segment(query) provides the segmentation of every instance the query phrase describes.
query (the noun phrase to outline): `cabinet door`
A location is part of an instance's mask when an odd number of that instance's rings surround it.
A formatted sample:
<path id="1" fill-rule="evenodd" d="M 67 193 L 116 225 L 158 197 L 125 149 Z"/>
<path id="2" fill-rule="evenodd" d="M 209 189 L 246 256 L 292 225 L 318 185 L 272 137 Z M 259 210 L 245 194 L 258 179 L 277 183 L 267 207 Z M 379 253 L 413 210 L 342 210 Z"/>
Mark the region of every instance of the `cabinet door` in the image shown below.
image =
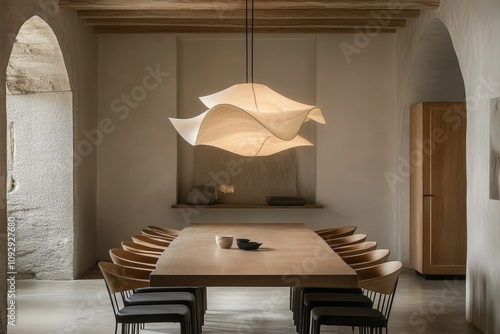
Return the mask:
<path id="1" fill-rule="evenodd" d="M 428 139 L 423 148 L 428 150 L 424 156 L 423 176 L 424 256 L 425 270 L 427 274 L 465 274 L 466 256 L 467 247 L 466 242 L 466 163 L 465 159 L 466 145 L 466 111 L 464 103 L 427 103 L 424 108 L 424 132 L 423 137 Z"/>

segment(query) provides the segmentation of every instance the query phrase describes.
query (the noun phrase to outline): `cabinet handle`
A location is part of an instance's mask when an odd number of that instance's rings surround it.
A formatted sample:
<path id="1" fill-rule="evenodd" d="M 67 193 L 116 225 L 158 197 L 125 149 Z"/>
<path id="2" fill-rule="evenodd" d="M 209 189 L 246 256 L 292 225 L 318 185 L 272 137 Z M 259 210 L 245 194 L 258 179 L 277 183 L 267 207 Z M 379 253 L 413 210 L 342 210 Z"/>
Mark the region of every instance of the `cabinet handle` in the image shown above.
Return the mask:
<path id="1" fill-rule="evenodd" d="M 432 197 L 435 195 L 431 194 L 425 194 L 422 196 L 427 197 Z"/>

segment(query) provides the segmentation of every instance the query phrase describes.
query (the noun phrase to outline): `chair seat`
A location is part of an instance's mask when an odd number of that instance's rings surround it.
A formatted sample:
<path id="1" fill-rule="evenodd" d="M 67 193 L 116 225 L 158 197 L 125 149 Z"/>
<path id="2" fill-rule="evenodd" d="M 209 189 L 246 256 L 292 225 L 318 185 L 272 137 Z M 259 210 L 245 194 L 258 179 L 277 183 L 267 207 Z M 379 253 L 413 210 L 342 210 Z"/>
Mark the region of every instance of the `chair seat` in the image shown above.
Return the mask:
<path id="1" fill-rule="evenodd" d="M 301 309 L 303 306 L 303 299 L 305 294 L 310 293 L 346 293 L 359 294 L 363 294 L 363 290 L 360 288 L 346 287 L 342 288 L 342 287 L 337 288 L 321 287 L 301 287 L 295 289 L 293 293 L 293 303 L 292 308 L 294 323 L 297 324 L 297 321 L 300 316 Z"/>
<path id="2" fill-rule="evenodd" d="M 312 308 L 318 306 L 331 306 L 354 307 L 366 307 L 371 308 L 373 304 L 371 299 L 365 295 L 344 293 L 308 293 L 304 295 L 304 303 L 307 307 Z"/>
<path id="3" fill-rule="evenodd" d="M 369 308 L 347 307 L 315 307 L 312 311 L 312 319 L 320 325 L 366 327 L 386 327 L 386 319 L 382 313 L 375 309 Z"/>
<path id="4" fill-rule="evenodd" d="M 193 304 L 195 300 L 194 296 L 188 292 L 152 292 L 148 293 L 135 293 L 130 296 L 126 297 L 125 302 L 126 306 L 145 305 L 170 304 Z"/>
<path id="5" fill-rule="evenodd" d="M 190 320 L 190 310 L 184 305 L 178 305 L 174 304 L 172 305 L 152 305 L 130 306 L 126 306 L 117 312 L 116 319 L 121 323 L 138 323 L 161 322 L 181 322 L 188 323 Z"/>
<path id="6" fill-rule="evenodd" d="M 305 287 L 301 288 L 298 288 L 302 294 L 303 295 L 307 293 L 340 293 L 359 294 L 363 294 L 363 290 L 360 288 L 351 287 L 347 288 L 343 288 L 339 287 L 340 288 L 319 287 Z"/>
<path id="7" fill-rule="evenodd" d="M 372 300 L 365 295 L 344 293 L 309 293 L 304 295 L 303 302 L 303 307 L 301 315 L 301 324 L 299 328 L 301 328 L 300 333 L 308 333 L 311 310 L 317 307 L 344 307 L 367 308 L 371 308 L 373 304 Z"/>
<path id="8" fill-rule="evenodd" d="M 143 288 L 139 288 L 134 290 L 135 293 L 142 293 L 161 292 L 183 292 L 196 293 L 199 288 L 193 287 L 147 287 Z"/>
<path id="9" fill-rule="evenodd" d="M 348 293 L 363 294 L 363 290 L 361 288 L 351 287 L 347 288 L 338 287 L 340 288 L 319 287 L 302 287 L 304 288 L 300 288 L 303 294 L 304 293 L 320 293 L 318 292 L 327 293 Z"/>

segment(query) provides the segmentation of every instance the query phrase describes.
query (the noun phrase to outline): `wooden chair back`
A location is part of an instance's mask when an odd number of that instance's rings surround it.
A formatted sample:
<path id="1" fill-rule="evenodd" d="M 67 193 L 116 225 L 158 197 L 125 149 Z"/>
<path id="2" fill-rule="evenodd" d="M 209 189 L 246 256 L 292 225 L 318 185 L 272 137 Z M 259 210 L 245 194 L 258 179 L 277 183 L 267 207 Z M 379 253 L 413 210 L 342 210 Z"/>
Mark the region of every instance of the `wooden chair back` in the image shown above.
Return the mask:
<path id="1" fill-rule="evenodd" d="M 146 229 L 141 230 L 141 234 L 148 237 L 162 241 L 169 241 L 169 242 L 173 241 L 176 237 L 177 236 L 170 236 L 163 234 L 151 229 L 146 228 Z"/>
<path id="2" fill-rule="evenodd" d="M 136 236 L 132 236 L 132 240 L 136 243 L 145 245 L 146 246 L 156 248 L 162 250 L 163 250 L 170 245 L 170 241 L 163 240 L 163 241 L 146 236 L 142 235 L 134 235 Z"/>
<path id="3" fill-rule="evenodd" d="M 121 245 L 123 249 L 134 253 L 143 254 L 147 254 L 159 258 L 163 251 L 157 248 L 155 248 L 136 243 L 132 241 L 122 241 Z"/>
<path id="4" fill-rule="evenodd" d="M 126 267 L 120 266 L 113 263 L 107 262 L 100 262 L 99 265 L 101 271 L 103 275 L 109 290 L 112 293 L 119 293 L 139 288 L 149 287 L 149 279 L 143 279 L 131 278 L 126 275 L 132 269 Z"/>
<path id="5" fill-rule="evenodd" d="M 369 267 L 386 262 L 389 256 L 390 252 L 388 249 L 381 249 L 377 250 L 372 250 L 365 253 L 349 256 L 341 257 L 351 268 L 356 269 L 364 268 Z"/>
<path id="6" fill-rule="evenodd" d="M 356 270 L 359 279 L 358 286 L 363 289 L 387 295 L 393 293 L 402 268 L 402 263 L 399 261 L 390 261 L 385 263 L 362 269 Z"/>
<path id="7" fill-rule="evenodd" d="M 330 245 L 335 251 L 335 248 L 346 246 L 363 242 L 366 240 L 367 236 L 366 234 L 355 234 L 353 235 L 330 239 L 326 239 L 327 244 Z"/>
<path id="8" fill-rule="evenodd" d="M 166 228 L 156 226 L 152 225 L 150 225 L 146 227 L 153 230 L 154 230 L 160 233 L 163 233 L 169 235 L 177 236 L 180 234 L 181 230 Z"/>
<path id="9" fill-rule="evenodd" d="M 402 263 L 399 261 L 391 261 L 379 265 L 357 271 L 359 279 L 358 286 L 365 290 L 366 295 L 373 301 L 373 306 L 385 316 L 387 324 L 391 310 L 399 277 L 402 267 Z M 371 278 L 365 278 L 367 275 L 371 275 Z"/>
<path id="10" fill-rule="evenodd" d="M 375 250 L 377 246 L 377 242 L 373 241 L 366 241 L 361 243 L 340 247 L 335 247 L 335 251 L 340 257 L 346 256 L 350 256 L 359 254 L 364 253 L 368 251 Z"/>
<path id="11" fill-rule="evenodd" d="M 143 254 L 139 254 L 135 253 L 122 249 L 115 248 L 109 251 L 112 261 L 117 264 L 124 266 L 140 268 L 152 268 L 152 269 L 156 268 L 156 263 L 158 260 L 158 258 Z"/>
<path id="12" fill-rule="evenodd" d="M 337 237 L 341 237 L 348 236 L 354 234 L 354 233 L 357 228 L 357 226 L 344 226 L 340 227 L 337 227 L 319 230 L 315 231 L 318 235 L 324 239 L 329 239 Z"/>

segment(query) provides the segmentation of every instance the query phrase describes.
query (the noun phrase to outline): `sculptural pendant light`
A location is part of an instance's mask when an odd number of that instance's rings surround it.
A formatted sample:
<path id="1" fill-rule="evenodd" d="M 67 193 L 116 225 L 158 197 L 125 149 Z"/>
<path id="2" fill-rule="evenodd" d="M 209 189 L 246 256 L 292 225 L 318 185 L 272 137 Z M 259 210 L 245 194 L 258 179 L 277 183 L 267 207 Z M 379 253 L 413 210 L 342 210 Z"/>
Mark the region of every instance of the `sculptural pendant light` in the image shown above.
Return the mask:
<path id="1" fill-rule="evenodd" d="M 326 123 L 319 107 L 296 102 L 281 95 L 264 85 L 253 83 L 254 17 L 254 0 L 251 0 L 251 10 L 249 10 L 249 0 L 246 0 L 246 83 L 235 85 L 217 93 L 199 98 L 208 110 L 194 118 L 186 119 L 169 118 L 173 125 L 179 134 L 191 145 L 206 145 L 216 147 L 243 156 L 268 156 L 292 148 L 302 146 L 313 146 L 313 144 L 298 134 L 303 123 L 311 120 L 322 124 Z M 249 13 L 251 13 L 251 30 L 248 29 Z"/>

